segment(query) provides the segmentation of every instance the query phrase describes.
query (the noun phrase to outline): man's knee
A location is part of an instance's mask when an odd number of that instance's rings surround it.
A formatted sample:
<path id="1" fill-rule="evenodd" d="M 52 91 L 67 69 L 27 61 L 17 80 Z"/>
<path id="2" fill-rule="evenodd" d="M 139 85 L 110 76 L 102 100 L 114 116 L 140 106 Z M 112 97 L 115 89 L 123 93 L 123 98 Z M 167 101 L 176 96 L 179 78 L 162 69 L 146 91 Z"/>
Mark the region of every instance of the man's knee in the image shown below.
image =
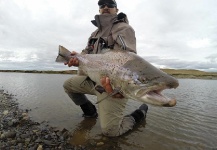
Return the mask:
<path id="1" fill-rule="evenodd" d="M 121 122 L 119 123 L 121 124 L 114 124 L 109 126 L 103 127 L 102 126 L 102 131 L 105 136 L 116 137 L 114 136 L 119 136 L 133 129 L 133 128 L 136 123 L 132 116 L 128 115 L 126 116 L 124 116 Z"/>
<path id="2" fill-rule="evenodd" d="M 63 83 L 64 92 L 65 91 L 67 93 L 77 93 L 72 89 L 76 88 L 78 88 L 74 86 L 76 85 L 73 77 L 68 79 Z"/>
<path id="3" fill-rule="evenodd" d="M 69 93 L 69 80 L 66 80 L 63 84 L 64 91 L 67 93 Z"/>

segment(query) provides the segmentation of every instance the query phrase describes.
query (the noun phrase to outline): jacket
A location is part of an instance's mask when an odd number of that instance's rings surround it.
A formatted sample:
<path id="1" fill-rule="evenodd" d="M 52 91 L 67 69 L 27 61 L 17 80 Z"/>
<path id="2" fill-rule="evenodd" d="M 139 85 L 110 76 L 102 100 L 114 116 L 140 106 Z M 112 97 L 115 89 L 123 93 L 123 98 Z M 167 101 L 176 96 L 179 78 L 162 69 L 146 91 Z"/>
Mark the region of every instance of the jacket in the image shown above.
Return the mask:
<path id="1" fill-rule="evenodd" d="M 95 20 L 92 20 L 92 22 L 97 28 L 91 35 L 88 40 L 87 46 L 86 47 L 82 52 L 82 53 L 91 54 L 103 53 L 104 48 L 105 49 L 119 49 L 124 50 L 131 51 L 136 53 L 136 40 L 135 33 L 134 29 L 130 26 L 126 15 L 124 13 L 120 13 L 117 15 L 118 14 L 113 15 L 109 14 L 101 15 L 97 15 L 95 16 Z"/>

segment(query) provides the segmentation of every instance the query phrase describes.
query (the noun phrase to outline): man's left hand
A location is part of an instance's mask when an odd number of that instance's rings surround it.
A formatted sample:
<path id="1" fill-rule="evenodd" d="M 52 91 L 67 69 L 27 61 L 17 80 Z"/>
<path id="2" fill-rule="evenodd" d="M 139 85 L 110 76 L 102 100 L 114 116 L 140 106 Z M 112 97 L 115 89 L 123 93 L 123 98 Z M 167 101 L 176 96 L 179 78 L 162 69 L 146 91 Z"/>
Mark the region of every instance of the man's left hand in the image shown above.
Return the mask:
<path id="1" fill-rule="evenodd" d="M 102 77 L 101 79 L 101 83 L 106 92 L 109 94 L 113 92 L 113 89 L 110 83 L 110 79 L 107 77 Z M 118 93 L 112 96 L 114 98 L 124 98 L 124 96 L 122 94 Z"/>

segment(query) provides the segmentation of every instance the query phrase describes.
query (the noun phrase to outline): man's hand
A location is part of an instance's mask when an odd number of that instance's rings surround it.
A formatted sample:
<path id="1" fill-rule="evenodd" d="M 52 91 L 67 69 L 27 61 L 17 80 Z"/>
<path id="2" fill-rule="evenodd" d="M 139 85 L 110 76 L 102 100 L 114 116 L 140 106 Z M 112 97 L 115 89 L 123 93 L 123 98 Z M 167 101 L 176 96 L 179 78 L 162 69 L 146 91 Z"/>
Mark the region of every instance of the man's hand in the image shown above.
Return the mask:
<path id="1" fill-rule="evenodd" d="M 110 93 L 114 92 L 113 91 L 112 87 L 110 83 L 110 79 L 108 77 L 105 77 L 101 78 L 101 83 L 106 92 L 110 94 Z M 124 96 L 119 93 L 118 93 L 114 95 L 113 94 L 113 98 L 124 98 Z"/>
<path id="2" fill-rule="evenodd" d="M 63 64 L 70 66 L 68 67 L 75 66 L 79 66 L 79 62 L 77 58 L 75 57 L 72 58 L 67 62 Z M 72 51 L 71 55 L 73 56 L 77 54 L 77 52 L 73 51 Z"/>

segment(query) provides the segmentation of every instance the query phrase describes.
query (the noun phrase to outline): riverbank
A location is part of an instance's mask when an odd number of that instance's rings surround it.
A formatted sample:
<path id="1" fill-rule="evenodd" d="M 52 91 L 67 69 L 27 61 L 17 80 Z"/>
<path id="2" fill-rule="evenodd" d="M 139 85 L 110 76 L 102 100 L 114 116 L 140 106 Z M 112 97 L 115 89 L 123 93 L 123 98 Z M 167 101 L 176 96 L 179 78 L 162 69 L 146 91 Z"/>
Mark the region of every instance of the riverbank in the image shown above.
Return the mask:
<path id="1" fill-rule="evenodd" d="M 160 69 L 163 71 L 177 78 L 201 79 L 210 79 L 217 80 L 217 72 L 206 72 L 197 70 L 177 69 Z M 49 70 L 45 71 L 35 70 L 0 70 L 0 72 L 7 72 L 24 73 L 37 73 L 54 74 L 77 74 L 77 70 L 71 70 L 55 71 Z"/>
<path id="2" fill-rule="evenodd" d="M 13 97 L 13 95 L 7 93 L 3 90 L 0 90 L 0 149 L 17 149 L 42 150 L 47 148 L 48 149 L 74 149 L 74 147 L 73 146 L 69 144 L 70 138 L 70 133 L 66 129 L 60 130 L 49 126 L 44 123 L 39 124 L 38 122 L 35 122 L 29 117 L 28 112 L 32 110 L 24 110 L 20 109 L 17 102 Z"/>

